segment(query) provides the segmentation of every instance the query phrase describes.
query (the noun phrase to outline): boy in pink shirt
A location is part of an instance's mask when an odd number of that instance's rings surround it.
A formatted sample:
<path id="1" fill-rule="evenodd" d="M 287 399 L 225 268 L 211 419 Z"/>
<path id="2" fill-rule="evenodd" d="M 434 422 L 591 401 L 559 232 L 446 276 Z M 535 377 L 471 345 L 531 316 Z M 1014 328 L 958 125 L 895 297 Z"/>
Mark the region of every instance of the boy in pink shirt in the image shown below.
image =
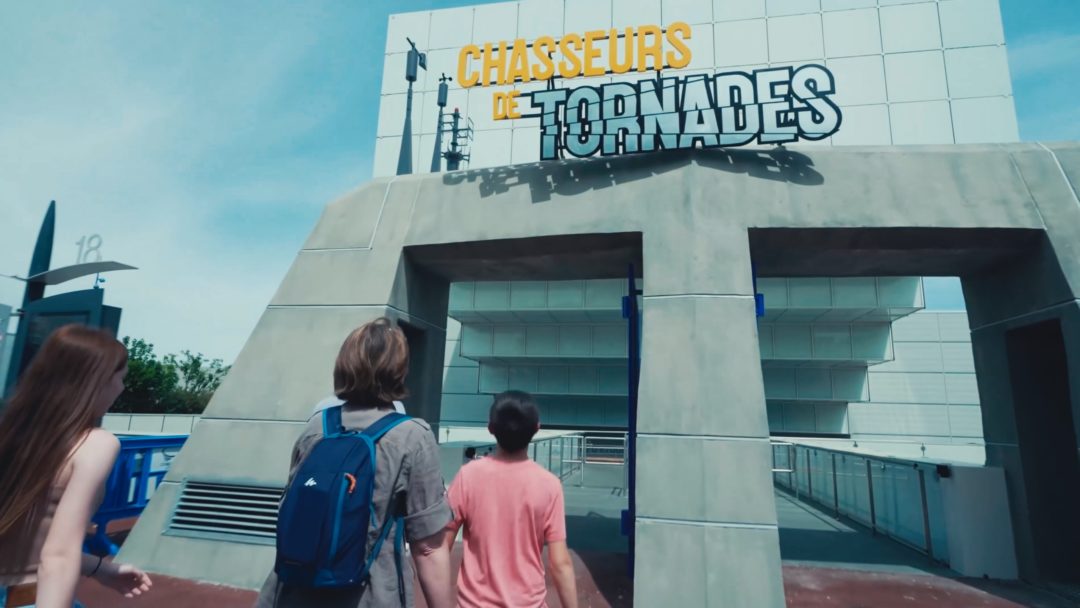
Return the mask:
<path id="1" fill-rule="evenodd" d="M 448 497 L 454 518 L 447 528 L 447 544 L 452 548 L 458 529 L 463 526 L 464 554 L 458 581 L 458 606 L 462 608 L 546 608 L 546 589 L 542 550 L 547 544 L 548 564 L 563 608 L 577 608 L 577 595 L 572 563 L 567 547 L 563 494 L 561 480 L 528 458 L 527 447 L 539 428 L 539 411 L 531 395 L 518 390 L 498 394 L 490 410 L 488 430 L 497 438 L 498 448 L 493 455 L 465 464 L 450 485 Z"/>

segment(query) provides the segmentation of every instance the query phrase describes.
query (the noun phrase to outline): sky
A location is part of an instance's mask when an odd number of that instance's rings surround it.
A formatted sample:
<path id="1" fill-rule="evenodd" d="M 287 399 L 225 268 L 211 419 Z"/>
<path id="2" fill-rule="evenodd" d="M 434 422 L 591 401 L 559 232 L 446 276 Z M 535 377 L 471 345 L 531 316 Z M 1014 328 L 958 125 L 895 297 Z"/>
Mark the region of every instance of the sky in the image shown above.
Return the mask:
<path id="1" fill-rule="evenodd" d="M 99 234 L 103 259 L 128 263 L 140 269 L 106 275 L 106 302 L 124 308 L 120 334 L 146 338 L 162 353 L 192 350 L 231 362 L 245 342 L 327 202 L 370 179 L 389 13 L 479 4 L 476 0 L 361 0 L 311 2 L 190 0 L 183 2 L 113 0 L 109 2 L 0 2 L 0 267 L 0 273 L 25 276 L 41 219 L 51 199 L 59 205 L 52 267 L 77 263 L 79 239 Z M 1001 0 L 1021 138 L 1025 140 L 1080 139 L 1080 0 Z M 957 280 L 933 279 L 927 282 L 927 305 L 932 308 L 955 309 L 963 306 Z M 21 302 L 23 284 L 0 276 L 0 302 L 14 306 Z M 92 287 L 93 278 L 85 278 L 49 293 Z"/>

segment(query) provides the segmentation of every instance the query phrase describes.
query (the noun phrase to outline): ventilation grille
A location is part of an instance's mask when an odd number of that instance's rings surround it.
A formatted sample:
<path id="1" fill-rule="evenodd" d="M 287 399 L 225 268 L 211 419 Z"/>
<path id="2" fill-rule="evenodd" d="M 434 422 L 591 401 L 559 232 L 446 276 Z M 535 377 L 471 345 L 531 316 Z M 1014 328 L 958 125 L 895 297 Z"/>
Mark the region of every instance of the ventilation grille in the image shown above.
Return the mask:
<path id="1" fill-rule="evenodd" d="M 238 540 L 250 540 L 258 542 L 275 542 L 279 503 L 284 491 L 274 488 L 188 482 L 184 487 L 168 527 L 168 532 L 176 535 L 214 537 L 220 535 L 234 536 Z"/>

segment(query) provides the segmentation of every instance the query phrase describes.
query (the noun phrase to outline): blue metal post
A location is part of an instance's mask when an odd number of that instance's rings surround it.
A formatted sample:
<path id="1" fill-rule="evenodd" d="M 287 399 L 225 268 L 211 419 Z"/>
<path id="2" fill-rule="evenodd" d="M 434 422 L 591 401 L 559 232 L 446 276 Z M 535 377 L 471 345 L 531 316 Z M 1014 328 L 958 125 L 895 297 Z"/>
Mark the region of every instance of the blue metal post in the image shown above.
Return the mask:
<path id="1" fill-rule="evenodd" d="M 626 461 L 628 485 L 628 508 L 622 514 L 622 531 L 628 538 L 628 576 L 634 577 L 636 497 L 636 446 L 638 395 L 638 385 L 640 374 L 640 334 L 639 330 L 640 316 L 637 303 L 637 296 L 643 292 L 636 287 L 636 273 L 632 263 L 628 269 L 628 282 L 627 295 L 623 297 L 623 317 L 628 320 L 628 428 L 626 442 Z"/>

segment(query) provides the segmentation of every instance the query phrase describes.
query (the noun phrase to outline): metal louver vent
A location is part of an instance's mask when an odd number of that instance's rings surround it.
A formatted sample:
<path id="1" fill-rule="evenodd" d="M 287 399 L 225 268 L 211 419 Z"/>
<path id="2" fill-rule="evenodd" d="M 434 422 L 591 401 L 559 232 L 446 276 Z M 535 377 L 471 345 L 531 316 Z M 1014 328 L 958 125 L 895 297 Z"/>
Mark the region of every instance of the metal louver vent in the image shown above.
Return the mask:
<path id="1" fill-rule="evenodd" d="M 226 537 L 231 540 L 271 544 L 275 542 L 279 503 L 283 493 L 282 489 L 275 488 L 188 482 L 184 487 L 169 523 L 166 533 L 174 535 L 208 538 Z"/>

